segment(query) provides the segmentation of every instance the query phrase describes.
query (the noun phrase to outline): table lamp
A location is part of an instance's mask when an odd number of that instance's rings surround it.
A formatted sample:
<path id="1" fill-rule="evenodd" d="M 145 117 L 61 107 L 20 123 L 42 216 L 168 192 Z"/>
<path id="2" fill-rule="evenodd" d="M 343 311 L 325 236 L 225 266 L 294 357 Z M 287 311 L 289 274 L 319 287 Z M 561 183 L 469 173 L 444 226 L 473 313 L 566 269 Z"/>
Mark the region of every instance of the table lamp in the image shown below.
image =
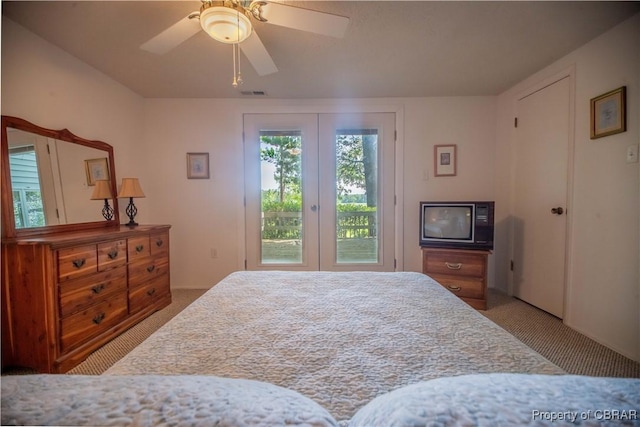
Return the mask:
<path id="1" fill-rule="evenodd" d="M 102 213 L 103 217 L 107 220 L 112 220 L 114 216 L 114 210 L 109 204 L 108 200 L 112 198 L 111 188 L 109 180 L 97 180 L 90 200 L 100 200 L 104 199 L 104 206 L 102 209 Z"/>
<path id="2" fill-rule="evenodd" d="M 130 227 L 134 227 L 138 225 L 134 220 L 137 213 L 137 209 L 133 202 L 133 198 L 144 198 L 145 196 L 141 188 L 139 183 L 138 178 L 123 178 L 118 198 L 129 198 L 129 203 L 125 211 L 129 218 L 129 222 L 125 225 Z"/>

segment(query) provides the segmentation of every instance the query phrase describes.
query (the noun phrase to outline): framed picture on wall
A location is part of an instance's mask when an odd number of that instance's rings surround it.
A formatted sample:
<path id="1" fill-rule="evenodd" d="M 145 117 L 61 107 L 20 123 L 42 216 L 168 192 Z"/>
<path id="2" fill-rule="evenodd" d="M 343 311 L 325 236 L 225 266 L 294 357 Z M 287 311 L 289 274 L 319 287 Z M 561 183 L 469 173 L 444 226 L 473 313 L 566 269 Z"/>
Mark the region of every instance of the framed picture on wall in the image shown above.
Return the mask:
<path id="1" fill-rule="evenodd" d="M 210 175 L 209 168 L 209 153 L 187 153 L 187 179 L 209 179 Z"/>
<path id="2" fill-rule="evenodd" d="M 623 132 L 626 132 L 626 85 L 594 98 L 591 101 L 590 138 L 594 139 Z"/>
<path id="3" fill-rule="evenodd" d="M 434 176 L 455 176 L 457 172 L 457 145 L 434 145 Z"/>
<path id="4" fill-rule="evenodd" d="M 109 180 L 110 178 L 108 166 L 108 162 L 107 158 L 98 158 L 96 159 L 91 159 L 85 160 L 85 166 L 87 181 L 87 186 L 94 186 L 97 180 Z"/>

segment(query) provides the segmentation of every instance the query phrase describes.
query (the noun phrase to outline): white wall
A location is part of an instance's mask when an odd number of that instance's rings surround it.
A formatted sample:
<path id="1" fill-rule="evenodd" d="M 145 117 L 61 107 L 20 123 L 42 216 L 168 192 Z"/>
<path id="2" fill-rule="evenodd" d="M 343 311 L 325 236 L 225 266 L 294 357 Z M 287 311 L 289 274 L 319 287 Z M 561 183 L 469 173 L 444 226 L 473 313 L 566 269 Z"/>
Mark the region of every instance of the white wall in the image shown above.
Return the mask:
<path id="1" fill-rule="evenodd" d="M 626 163 L 627 146 L 640 143 L 639 122 L 640 104 L 640 14 L 630 19 L 515 86 L 498 97 L 498 119 L 496 149 L 496 199 L 502 207 L 512 202 L 509 184 L 511 177 L 510 165 L 514 147 L 513 124 L 515 99 L 518 94 L 544 80 L 571 67 L 575 67 L 575 107 L 573 191 L 571 199 L 568 277 L 564 320 L 567 325 L 629 357 L 640 360 L 640 278 L 639 274 L 640 254 L 638 243 L 640 239 L 640 184 L 638 163 Z M 594 140 L 590 140 L 590 99 L 621 86 L 627 86 L 627 132 Z M 496 276 L 510 278 L 508 270 L 508 253 L 495 262 L 504 271 L 496 272 Z M 508 222 L 509 211 L 500 210 L 500 220 Z"/>
<path id="2" fill-rule="evenodd" d="M 66 128 L 76 135 L 87 139 L 107 142 L 114 147 L 117 180 L 127 176 L 140 176 L 143 187 L 145 182 L 138 164 L 139 158 L 145 158 L 141 143 L 142 127 L 143 99 L 135 93 L 62 50 L 45 41 L 7 18 L 2 17 L 2 92 L 1 109 L 2 115 L 16 116 L 43 127 L 57 130 Z M 143 207 L 146 199 L 140 199 L 139 220 L 149 221 L 148 211 Z M 126 218 L 123 211 L 124 200 L 120 202 L 121 218 Z"/>
<path id="3" fill-rule="evenodd" d="M 320 112 L 354 110 L 397 112 L 400 123 L 399 133 L 405 156 L 398 161 L 399 171 L 405 187 L 399 189 L 403 196 L 403 230 L 404 270 L 422 271 L 418 241 L 418 201 L 431 199 L 493 199 L 493 151 L 495 120 L 495 97 L 468 97 L 461 98 L 378 99 L 341 101 L 321 100 L 147 100 L 145 107 L 145 139 L 149 151 L 154 153 L 154 167 L 157 171 L 154 182 L 145 186 L 156 222 L 172 224 L 172 278 L 174 287 L 210 287 L 230 272 L 243 268 L 244 226 L 242 212 L 243 179 L 242 112 Z M 433 178 L 433 148 L 434 144 L 458 144 L 458 176 Z M 186 175 L 186 152 L 210 152 L 211 180 L 187 180 Z M 218 258 L 211 259 L 210 249 L 217 249 Z"/>

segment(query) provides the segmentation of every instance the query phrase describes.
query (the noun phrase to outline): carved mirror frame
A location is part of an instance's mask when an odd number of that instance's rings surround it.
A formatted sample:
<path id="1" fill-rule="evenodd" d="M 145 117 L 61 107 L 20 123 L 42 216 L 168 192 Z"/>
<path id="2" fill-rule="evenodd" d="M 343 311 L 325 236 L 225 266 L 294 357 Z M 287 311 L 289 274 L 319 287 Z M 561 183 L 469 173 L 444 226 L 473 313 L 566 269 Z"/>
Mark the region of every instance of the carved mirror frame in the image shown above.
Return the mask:
<path id="1" fill-rule="evenodd" d="M 88 140 L 75 135 L 67 129 L 55 130 L 43 128 L 20 118 L 2 115 L 1 128 L 1 166 L 2 170 L 1 179 L 1 192 L 2 238 L 32 237 L 38 235 L 69 231 L 77 231 L 118 226 L 120 222 L 118 202 L 116 195 L 117 193 L 113 147 L 105 142 Z M 13 207 L 13 196 L 12 191 L 7 128 L 12 128 L 36 134 L 50 138 L 101 150 L 107 153 L 109 168 L 109 176 L 111 188 L 114 216 L 112 220 L 51 225 L 42 227 L 24 228 L 16 229 Z"/>

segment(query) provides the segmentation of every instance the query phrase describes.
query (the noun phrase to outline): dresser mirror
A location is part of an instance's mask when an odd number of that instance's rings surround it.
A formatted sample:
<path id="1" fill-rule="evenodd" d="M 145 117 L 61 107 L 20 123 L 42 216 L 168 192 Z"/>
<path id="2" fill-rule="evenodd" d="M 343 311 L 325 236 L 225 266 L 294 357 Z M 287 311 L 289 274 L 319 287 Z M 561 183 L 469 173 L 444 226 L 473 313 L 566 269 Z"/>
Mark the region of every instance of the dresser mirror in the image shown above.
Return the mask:
<path id="1" fill-rule="evenodd" d="M 115 226 L 119 224 L 119 220 L 115 174 L 113 147 L 105 142 L 87 140 L 77 136 L 66 129 L 60 130 L 46 129 L 16 117 L 2 116 L 2 138 L 1 142 L 2 164 L 2 237 L 9 238 L 76 230 Z M 107 187 L 111 193 L 107 201 L 113 209 L 113 217 L 107 221 L 101 211 L 105 204 L 105 199 L 93 200 L 96 181 L 108 180 Z"/>

